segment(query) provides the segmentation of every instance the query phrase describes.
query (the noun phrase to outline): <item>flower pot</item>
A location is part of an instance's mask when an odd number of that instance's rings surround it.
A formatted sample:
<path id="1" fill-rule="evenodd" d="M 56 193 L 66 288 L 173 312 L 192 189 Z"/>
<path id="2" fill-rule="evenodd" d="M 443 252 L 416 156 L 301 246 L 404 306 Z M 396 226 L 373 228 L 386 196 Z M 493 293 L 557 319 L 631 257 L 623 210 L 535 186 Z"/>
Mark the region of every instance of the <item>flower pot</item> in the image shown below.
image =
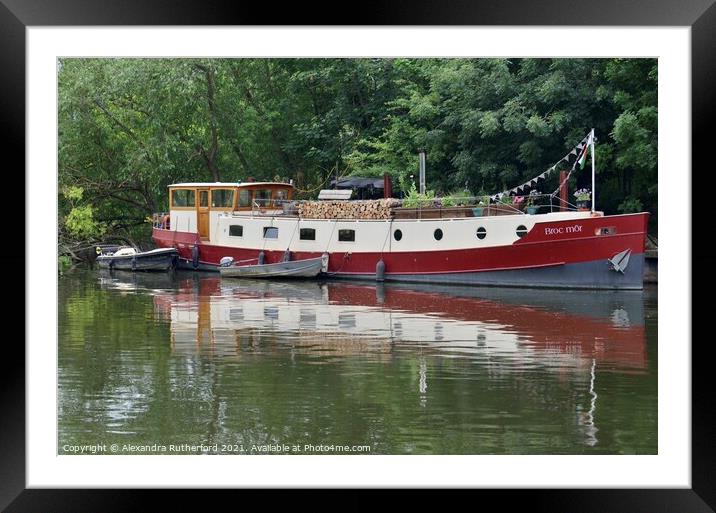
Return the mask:
<path id="1" fill-rule="evenodd" d="M 590 200 L 577 200 L 576 205 L 579 211 L 580 210 L 590 210 L 591 204 Z"/>
<path id="2" fill-rule="evenodd" d="M 474 217 L 481 217 L 483 214 L 483 207 L 476 207 L 472 209 Z"/>
<path id="3" fill-rule="evenodd" d="M 529 206 L 527 207 L 526 208 L 526 213 L 530 215 L 536 215 L 539 209 L 539 206 Z"/>

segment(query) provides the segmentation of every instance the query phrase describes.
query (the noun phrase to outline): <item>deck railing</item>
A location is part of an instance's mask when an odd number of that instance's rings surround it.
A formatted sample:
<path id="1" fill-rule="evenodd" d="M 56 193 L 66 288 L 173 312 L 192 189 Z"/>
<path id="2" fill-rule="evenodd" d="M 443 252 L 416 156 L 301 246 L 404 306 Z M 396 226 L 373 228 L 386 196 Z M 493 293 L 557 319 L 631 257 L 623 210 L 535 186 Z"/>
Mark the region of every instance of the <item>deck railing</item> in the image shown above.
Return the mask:
<path id="1" fill-rule="evenodd" d="M 577 206 L 568 202 L 562 202 L 558 196 L 547 194 L 538 195 L 512 196 L 510 202 L 495 202 L 485 197 L 471 197 L 449 198 L 457 204 L 442 205 L 446 198 L 439 198 L 427 200 L 418 200 L 423 203 L 413 207 L 395 207 L 391 209 L 393 219 L 424 219 L 447 218 L 476 217 L 486 217 L 498 215 L 535 215 L 563 211 L 571 211 L 578 210 Z M 273 217 L 277 215 L 284 217 L 299 217 L 298 212 L 299 205 L 304 202 L 318 200 L 272 200 L 270 205 L 260 205 L 253 201 L 251 211 L 238 211 L 233 214 L 245 215 L 249 214 L 253 217 Z M 160 229 L 171 229 L 169 212 L 160 212 L 152 214 L 152 227 Z M 513 198 L 523 198 L 517 200 Z"/>
<path id="2" fill-rule="evenodd" d="M 168 212 L 161 212 L 157 213 L 152 213 L 152 227 L 159 229 L 170 229 L 170 217 Z"/>

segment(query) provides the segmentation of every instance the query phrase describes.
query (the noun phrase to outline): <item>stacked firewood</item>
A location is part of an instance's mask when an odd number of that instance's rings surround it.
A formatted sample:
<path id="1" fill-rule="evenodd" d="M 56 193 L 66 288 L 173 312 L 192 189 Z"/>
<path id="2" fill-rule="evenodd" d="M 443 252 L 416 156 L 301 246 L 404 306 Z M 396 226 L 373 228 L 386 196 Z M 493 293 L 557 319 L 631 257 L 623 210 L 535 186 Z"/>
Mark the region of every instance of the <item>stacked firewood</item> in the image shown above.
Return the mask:
<path id="1" fill-rule="evenodd" d="M 298 213 L 300 217 L 314 219 L 390 219 L 392 215 L 392 208 L 400 206 L 400 200 L 389 198 L 388 199 L 368 200 L 356 200 L 342 201 L 338 200 L 318 201 L 308 201 L 300 203 L 298 207 Z"/>

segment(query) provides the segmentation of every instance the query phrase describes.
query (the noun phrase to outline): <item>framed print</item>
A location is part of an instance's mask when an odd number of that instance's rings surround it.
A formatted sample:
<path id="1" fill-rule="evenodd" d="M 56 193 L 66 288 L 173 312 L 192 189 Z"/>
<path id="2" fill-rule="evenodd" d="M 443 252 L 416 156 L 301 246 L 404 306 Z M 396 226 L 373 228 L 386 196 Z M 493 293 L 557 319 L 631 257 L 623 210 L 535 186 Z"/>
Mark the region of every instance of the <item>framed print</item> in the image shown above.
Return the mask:
<path id="1" fill-rule="evenodd" d="M 708 176 L 705 158 L 714 100 L 716 8 L 708 1 L 642 6 L 615 2 L 576 9 L 563 1 L 535 11 L 515 1 L 489 9 L 473 5 L 386 7 L 377 14 L 357 12 L 350 25 L 282 25 L 310 21 L 294 7 L 262 18 L 254 5 L 245 10 L 194 5 L 106 7 L 3 0 L 0 11 L 3 70 L 3 154 L 21 155 L 8 196 L 23 219 L 27 244 L 8 244 L 6 269 L 24 269 L 26 345 L 3 362 L 2 507 L 8 510 L 125 510 L 154 488 L 466 488 L 550 510 L 621 511 L 712 511 L 716 500 L 709 478 L 714 473 L 707 336 L 694 337 L 695 322 L 706 315 L 710 257 L 694 237 L 707 232 Z M 657 213 L 657 190 L 661 193 L 662 281 L 643 299 L 593 291 L 576 294 L 529 276 L 551 294 L 481 278 L 538 266 L 562 268 L 569 260 L 510 263 L 508 251 L 483 268 L 454 268 L 429 256 L 420 263 L 423 236 L 427 255 L 464 248 L 453 227 L 470 225 L 470 247 L 494 240 L 503 207 L 518 209 L 527 225 L 510 226 L 509 245 L 543 244 L 557 236 L 564 248 L 586 225 L 591 239 L 624 241 L 649 228 L 649 217 L 628 223 L 642 209 Z M 374 279 L 449 275 L 445 288 L 339 282 L 231 282 L 222 266 L 237 272 L 306 272 L 302 259 L 324 276 L 369 273 Z M 108 273 L 58 279 L 58 241 L 69 251 L 64 226 L 78 238 L 91 232 L 95 264 L 111 256 Z M 592 269 L 603 280 L 625 280 L 646 259 L 632 247 L 609 241 L 609 257 L 567 275 L 583 288 Z M 121 241 L 108 239 L 113 226 L 150 226 L 154 243 L 172 253 L 163 264 L 126 230 Z M 353 225 L 344 219 L 337 190 L 347 179 L 366 217 Z M 360 237 L 384 215 L 372 201 L 389 200 L 391 188 L 402 191 L 387 232 Z M 151 258 L 151 265 L 188 266 L 186 275 L 132 272 Z M 529 102 L 554 96 L 571 98 L 566 108 L 541 111 Z M 535 210 L 541 208 L 556 220 L 533 241 Z M 458 273 L 464 285 L 498 285 L 481 294 L 453 290 Z M 541 148 L 516 140 L 528 134 L 560 154 L 550 161 Z M 123 246 L 131 246 L 128 274 L 116 277 Z M 385 154 L 387 148 L 415 161 L 415 172 Z M 577 135 L 575 119 L 586 113 L 596 125 Z M 607 203 L 606 226 L 590 225 L 601 216 L 593 201 Z M 299 209 L 294 227 L 272 219 Z M 600 98 L 592 109 L 580 108 L 579 96 Z M 432 220 L 422 209 L 424 200 L 441 213 Z M 402 244 L 404 262 L 384 256 Z M 565 207 L 567 187 L 581 205 Z M 417 207 L 419 217 L 401 220 L 406 208 Z M 581 225 L 557 219 L 573 210 Z M 21 224 L 9 222 L 9 243 Z M 460 114 L 444 106 L 463 101 Z M 134 329 L 131 342 L 118 334 Z M 386 124 L 370 132 L 377 117 Z M 84 201 L 93 193 L 104 203 Z M 321 231 L 328 219 L 336 230 Z"/>

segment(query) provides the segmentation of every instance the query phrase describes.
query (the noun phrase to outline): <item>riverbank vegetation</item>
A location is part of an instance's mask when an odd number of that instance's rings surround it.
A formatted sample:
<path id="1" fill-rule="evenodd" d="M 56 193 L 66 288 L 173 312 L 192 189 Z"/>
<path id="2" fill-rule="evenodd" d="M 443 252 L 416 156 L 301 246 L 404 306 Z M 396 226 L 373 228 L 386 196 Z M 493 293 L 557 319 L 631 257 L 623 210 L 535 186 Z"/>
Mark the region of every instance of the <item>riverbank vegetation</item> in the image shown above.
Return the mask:
<path id="1" fill-rule="evenodd" d="M 427 150 L 427 187 L 441 195 L 462 191 L 465 195 L 495 193 L 520 184 L 550 167 L 595 127 L 597 138 L 597 200 L 599 208 L 611 213 L 645 210 L 652 212 L 651 229 L 655 232 L 657 219 L 657 63 L 656 59 L 62 59 L 59 63 L 59 230 L 61 248 L 72 249 L 114 236 L 137 242 L 148 241 L 151 229 L 147 219 L 154 212 L 167 210 L 166 185 L 177 182 L 293 179 L 301 198 L 312 198 L 337 175 L 380 176 L 389 172 L 398 188 L 409 194 L 417 175 L 419 147 Z M 589 170 L 576 172 L 571 188 L 590 186 Z"/>

